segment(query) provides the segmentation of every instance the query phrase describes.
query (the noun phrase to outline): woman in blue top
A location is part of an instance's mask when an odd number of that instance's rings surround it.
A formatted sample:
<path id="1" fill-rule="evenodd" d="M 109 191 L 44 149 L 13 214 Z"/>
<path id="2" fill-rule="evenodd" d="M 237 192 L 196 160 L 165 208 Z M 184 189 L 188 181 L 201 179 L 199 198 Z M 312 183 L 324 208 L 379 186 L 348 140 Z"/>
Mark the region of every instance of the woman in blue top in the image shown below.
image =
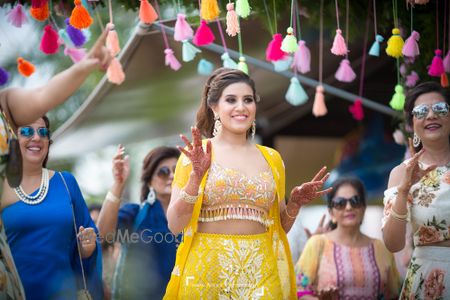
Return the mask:
<path id="1" fill-rule="evenodd" d="M 112 189 L 107 194 L 97 223 L 100 235 L 108 242 L 118 241 L 122 243 L 121 253 L 114 276 L 113 285 L 113 299 L 162 299 L 174 265 L 177 245 L 181 241 L 172 234 L 168 228 L 166 214 L 171 194 L 171 186 L 176 163 L 180 153 L 176 148 L 166 147 L 158 147 L 149 152 L 144 160 L 141 178 L 142 186 L 141 191 L 140 204 L 126 204 L 120 208 L 120 200 L 129 172 L 129 164 L 128 157 L 123 157 L 124 148 L 120 145 L 113 161 L 113 171 L 114 183 Z"/>
<path id="2" fill-rule="evenodd" d="M 62 173 L 46 169 L 50 141 L 49 121 L 45 116 L 29 125 L 18 128 L 18 139 L 23 160 L 23 178 L 20 186 L 13 189 L 4 183 L 4 192 L 2 200 L 2 217 L 11 251 L 28 300 L 76 299 L 77 290 L 83 288 L 83 280 L 80 261 L 82 259 L 84 272 L 90 294 L 95 299 L 102 299 L 101 272 L 101 251 L 97 246 L 95 226 L 91 218 L 75 178 L 71 174 L 66 172 Z M 77 234 L 79 240 L 80 254 L 77 249 Z"/>

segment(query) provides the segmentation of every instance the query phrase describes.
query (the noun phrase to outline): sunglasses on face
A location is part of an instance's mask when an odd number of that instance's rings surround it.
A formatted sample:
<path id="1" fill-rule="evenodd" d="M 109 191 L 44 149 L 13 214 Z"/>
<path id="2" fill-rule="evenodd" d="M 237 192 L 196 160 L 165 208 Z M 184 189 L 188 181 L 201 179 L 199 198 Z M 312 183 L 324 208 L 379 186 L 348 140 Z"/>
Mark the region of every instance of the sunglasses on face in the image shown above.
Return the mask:
<path id="1" fill-rule="evenodd" d="M 336 209 L 338 210 L 342 210 L 346 208 L 347 207 L 347 203 L 350 203 L 351 207 L 354 208 L 359 208 L 363 206 L 363 202 L 361 200 L 359 196 L 356 195 L 350 198 L 338 197 L 332 199 L 331 207 Z"/>
<path id="2" fill-rule="evenodd" d="M 432 112 L 438 116 L 443 117 L 447 116 L 449 112 L 449 105 L 445 102 L 439 102 L 432 105 L 431 104 L 431 108 Z M 421 104 L 414 107 L 411 113 L 417 119 L 422 119 L 426 118 L 428 114 L 430 109 L 430 105 L 425 104 Z"/>
<path id="3" fill-rule="evenodd" d="M 175 173 L 175 165 L 172 169 L 172 170 L 168 167 L 166 166 L 164 166 L 160 168 L 156 171 L 156 174 L 159 178 L 164 179 L 168 179 L 171 173 Z"/>
<path id="4" fill-rule="evenodd" d="M 19 132 L 20 136 L 27 138 L 31 138 L 34 136 L 35 132 L 42 138 L 49 138 L 50 136 L 50 131 L 48 128 L 44 127 L 40 127 L 36 129 L 30 126 L 20 127 Z"/>

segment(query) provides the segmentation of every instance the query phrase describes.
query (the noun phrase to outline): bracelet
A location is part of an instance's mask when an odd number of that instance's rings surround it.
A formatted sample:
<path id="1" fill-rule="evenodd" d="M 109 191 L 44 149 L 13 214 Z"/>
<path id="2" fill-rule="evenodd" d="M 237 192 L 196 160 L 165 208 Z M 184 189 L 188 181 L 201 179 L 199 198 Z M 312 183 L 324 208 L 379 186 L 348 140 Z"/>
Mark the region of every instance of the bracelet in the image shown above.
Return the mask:
<path id="1" fill-rule="evenodd" d="M 296 219 L 296 218 L 298 214 L 297 212 L 297 215 L 293 217 L 288 214 L 288 211 L 286 206 L 285 210 L 285 214 L 286 214 L 288 218 L 292 219 Z"/>
<path id="2" fill-rule="evenodd" d="M 408 213 L 404 214 L 398 214 L 397 211 L 396 213 L 392 207 L 390 210 L 390 216 L 391 216 L 395 219 L 401 221 L 407 222 L 408 220 Z"/>
<path id="3" fill-rule="evenodd" d="M 198 194 L 196 195 L 189 195 L 183 188 L 180 192 L 180 198 L 184 201 L 191 204 L 195 204 L 196 203 L 198 198 Z"/>
<path id="4" fill-rule="evenodd" d="M 110 191 L 108 191 L 108 193 L 106 195 L 105 200 L 115 203 L 120 203 L 121 201 L 121 199 L 115 195 Z"/>

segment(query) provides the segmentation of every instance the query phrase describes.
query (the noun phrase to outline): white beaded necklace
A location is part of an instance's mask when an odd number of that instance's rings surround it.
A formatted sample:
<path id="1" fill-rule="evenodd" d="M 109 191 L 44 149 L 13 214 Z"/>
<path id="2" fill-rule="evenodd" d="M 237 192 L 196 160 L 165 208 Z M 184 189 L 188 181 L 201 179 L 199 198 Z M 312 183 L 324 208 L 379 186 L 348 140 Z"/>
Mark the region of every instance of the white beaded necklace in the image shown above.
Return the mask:
<path id="1" fill-rule="evenodd" d="M 14 188 L 14 190 L 19 199 L 25 203 L 31 205 L 36 205 L 42 202 L 45 198 L 48 192 L 49 184 L 49 173 L 48 169 L 44 168 L 42 170 L 42 174 L 41 183 L 38 191 L 35 196 L 31 196 L 25 193 L 21 186 Z"/>

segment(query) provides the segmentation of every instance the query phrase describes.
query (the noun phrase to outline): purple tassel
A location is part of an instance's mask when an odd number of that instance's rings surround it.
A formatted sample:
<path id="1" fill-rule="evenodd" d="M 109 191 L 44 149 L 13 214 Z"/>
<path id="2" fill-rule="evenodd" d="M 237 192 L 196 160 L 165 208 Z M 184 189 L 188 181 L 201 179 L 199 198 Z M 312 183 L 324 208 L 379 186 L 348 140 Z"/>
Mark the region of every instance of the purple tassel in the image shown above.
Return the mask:
<path id="1" fill-rule="evenodd" d="M 339 67 L 335 74 L 335 78 L 339 81 L 344 82 L 352 82 L 356 77 L 356 75 L 352 68 L 348 59 L 343 59 L 341 62 Z"/>
<path id="2" fill-rule="evenodd" d="M 414 87 L 420 79 L 418 75 L 415 71 L 412 71 L 410 75 L 406 76 L 406 81 L 405 85 L 410 88 Z"/>
<path id="3" fill-rule="evenodd" d="M 0 85 L 3 85 L 7 83 L 9 79 L 9 74 L 5 69 L 0 67 Z"/>
<path id="4" fill-rule="evenodd" d="M 410 37 L 406 40 L 402 50 L 403 55 L 407 57 L 415 57 L 419 55 L 420 53 L 419 49 L 418 42 L 420 38 L 420 34 L 416 31 L 412 31 Z"/>
<path id="5" fill-rule="evenodd" d="M 68 18 L 65 20 L 66 24 L 66 31 L 70 38 L 72 42 L 76 47 L 80 47 L 84 45 L 85 44 L 87 40 L 85 36 L 82 31 L 72 26 L 69 22 L 69 18 Z"/>

